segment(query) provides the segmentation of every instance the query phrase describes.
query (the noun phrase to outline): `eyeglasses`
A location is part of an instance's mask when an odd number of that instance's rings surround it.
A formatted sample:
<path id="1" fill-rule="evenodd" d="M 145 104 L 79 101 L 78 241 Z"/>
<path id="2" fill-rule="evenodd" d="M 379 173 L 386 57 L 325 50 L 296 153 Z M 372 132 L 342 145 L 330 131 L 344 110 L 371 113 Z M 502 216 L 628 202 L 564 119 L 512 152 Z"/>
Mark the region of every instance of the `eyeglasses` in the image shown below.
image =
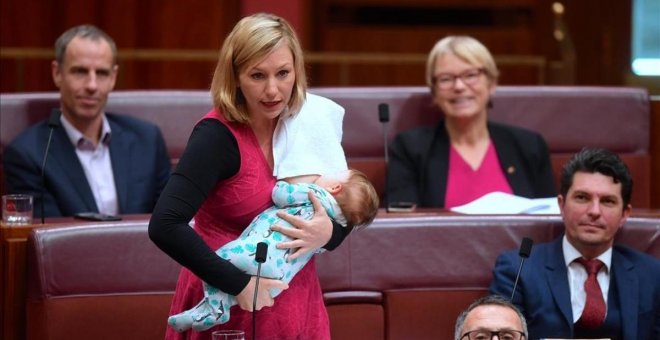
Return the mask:
<path id="1" fill-rule="evenodd" d="M 465 333 L 461 338 L 462 339 L 466 338 L 470 340 L 491 340 L 495 336 L 497 336 L 499 340 L 520 340 L 526 338 L 523 332 L 515 330 L 502 330 L 498 331 L 482 330 L 476 330 Z"/>
<path id="2" fill-rule="evenodd" d="M 480 77 L 485 71 L 482 67 L 478 69 L 475 69 L 466 71 L 458 75 L 446 74 L 441 74 L 433 78 L 435 85 L 441 90 L 447 90 L 452 88 L 455 86 L 457 78 L 460 78 L 463 83 L 467 85 L 474 85 L 478 81 Z"/>

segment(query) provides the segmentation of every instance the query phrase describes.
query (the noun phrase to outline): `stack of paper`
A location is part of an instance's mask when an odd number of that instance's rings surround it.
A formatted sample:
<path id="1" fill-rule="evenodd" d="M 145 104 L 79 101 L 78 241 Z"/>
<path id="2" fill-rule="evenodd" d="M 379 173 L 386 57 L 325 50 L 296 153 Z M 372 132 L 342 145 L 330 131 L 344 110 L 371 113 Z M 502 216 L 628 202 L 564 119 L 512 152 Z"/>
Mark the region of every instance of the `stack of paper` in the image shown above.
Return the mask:
<path id="1" fill-rule="evenodd" d="M 464 205 L 455 207 L 450 209 L 452 211 L 467 214 L 560 214 L 557 197 L 531 199 L 501 192 L 492 192 Z"/>

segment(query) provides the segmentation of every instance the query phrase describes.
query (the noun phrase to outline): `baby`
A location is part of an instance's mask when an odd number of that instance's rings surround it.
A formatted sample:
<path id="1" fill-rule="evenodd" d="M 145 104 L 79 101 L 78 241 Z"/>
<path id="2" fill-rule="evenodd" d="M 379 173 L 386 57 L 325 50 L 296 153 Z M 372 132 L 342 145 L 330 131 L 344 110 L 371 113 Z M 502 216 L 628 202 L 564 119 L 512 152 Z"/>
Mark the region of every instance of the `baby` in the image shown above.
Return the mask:
<path id="1" fill-rule="evenodd" d="M 249 274 L 256 275 L 257 263 L 255 259 L 256 243 L 265 242 L 268 246 L 268 254 L 266 262 L 262 266 L 261 276 L 280 280 L 288 284 L 297 272 L 298 273 L 314 254 L 310 252 L 295 260 L 287 261 L 288 250 L 276 248 L 276 244 L 291 239 L 284 235 L 270 229 L 271 225 L 276 224 L 286 227 L 293 227 L 277 216 L 276 212 L 280 210 L 307 220 L 313 218 L 314 210 L 307 193 L 311 190 L 326 210 L 329 216 L 339 223 L 350 229 L 370 224 L 377 214 L 379 203 L 378 196 L 373 186 L 362 172 L 355 170 L 346 170 L 330 175 L 319 175 L 300 176 L 277 182 L 272 194 L 274 205 L 255 217 L 239 238 L 226 244 L 217 250 L 217 254 Z M 168 324 L 179 332 L 192 328 L 198 332 L 229 321 L 229 308 L 237 303 L 235 297 L 205 283 L 204 284 L 204 298 L 196 307 L 168 318 Z M 271 290 L 271 296 L 276 297 L 282 290 Z"/>

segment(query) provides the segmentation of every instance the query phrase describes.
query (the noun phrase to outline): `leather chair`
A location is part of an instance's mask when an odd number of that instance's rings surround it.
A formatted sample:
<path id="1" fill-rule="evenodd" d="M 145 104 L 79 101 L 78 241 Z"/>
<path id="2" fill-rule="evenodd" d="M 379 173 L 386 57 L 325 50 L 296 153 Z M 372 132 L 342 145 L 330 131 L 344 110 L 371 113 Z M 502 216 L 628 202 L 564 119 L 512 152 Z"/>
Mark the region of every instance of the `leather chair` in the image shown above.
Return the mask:
<path id="1" fill-rule="evenodd" d="M 135 222 L 128 221 L 115 223 L 79 225 L 70 227 L 34 229 L 28 239 L 27 338 L 36 340 L 57 339 L 163 339 L 172 296 L 180 267 L 149 240 L 147 233 L 147 221 Z"/>

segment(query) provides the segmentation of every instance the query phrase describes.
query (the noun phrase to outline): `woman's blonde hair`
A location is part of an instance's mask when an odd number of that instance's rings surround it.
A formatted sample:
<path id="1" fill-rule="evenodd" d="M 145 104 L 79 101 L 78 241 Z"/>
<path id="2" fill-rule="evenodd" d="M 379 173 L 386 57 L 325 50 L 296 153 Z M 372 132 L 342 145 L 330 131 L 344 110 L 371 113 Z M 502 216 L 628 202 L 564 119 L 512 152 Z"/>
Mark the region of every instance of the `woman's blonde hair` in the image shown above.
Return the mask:
<path id="1" fill-rule="evenodd" d="M 434 84 L 434 77 L 435 63 L 438 57 L 445 54 L 452 54 L 458 57 L 468 63 L 483 69 L 485 74 L 492 82 L 496 82 L 499 76 L 499 72 L 496 65 L 493 57 L 489 50 L 479 41 L 469 36 L 447 36 L 436 43 L 429 54 L 426 65 L 426 79 L 427 85 L 433 88 Z"/>
<path id="2" fill-rule="evenodd" d="M 343 189 L 335 196 L 342 212 L 348 223 L 348 228 L 357 228 L 364 227 L 372 223 L 377 214 L 379 205 L 379 199 L 378 194 L 366 175 L 358 170 L 351 169 L 348 179 L 346 183 L 342 183 Z"/>
<path id="3" fill-rule="evenodd" d="M 295 81 L 293 91 L 285 113 L 294 114 L 300 110 L 305 99 L 307 84 L 304 65 L 303 53 L 298 39 L 291 25 L 284 19 L 274 15 L 265 13 L 259 13 L 244 18 L 239 21 L 224 41 L 220 51 L 211 87 L 211 94 L 214 105 L 224 113 L 226 119 L 233 122 L 247 123 L 249 119 L 245 99 L 240 89 L 238 78 L 241 71 L 263 59 L 270 53 L 284 44 L 290 48 L 294 61 Z"/>

